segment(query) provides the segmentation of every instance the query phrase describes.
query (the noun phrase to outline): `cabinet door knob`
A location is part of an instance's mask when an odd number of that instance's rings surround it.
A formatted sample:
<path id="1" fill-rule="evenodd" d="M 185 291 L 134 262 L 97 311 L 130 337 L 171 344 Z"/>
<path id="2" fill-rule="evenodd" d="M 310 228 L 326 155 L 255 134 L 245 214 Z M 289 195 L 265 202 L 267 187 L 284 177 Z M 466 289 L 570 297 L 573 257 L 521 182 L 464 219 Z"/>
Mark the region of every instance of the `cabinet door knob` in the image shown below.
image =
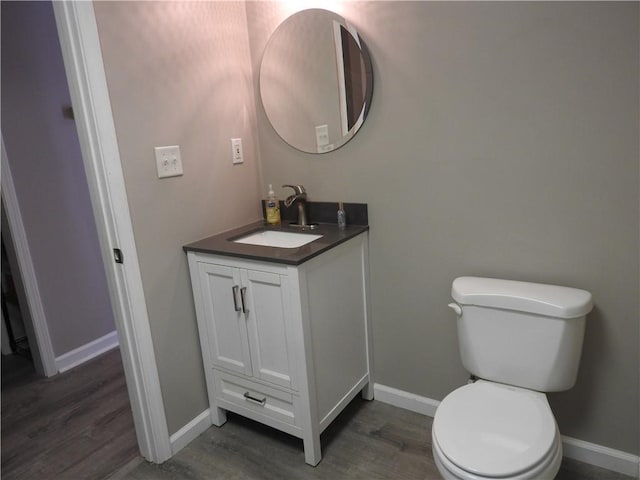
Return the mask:
<path id="1" fill-rule="evenodd" d="M 247 287 L 242 287 L 240 290 L 242 307 L 242 311 L 246 314 L 247 313 L 249 313 L 249 309 L 246 307 L 246 303 L 245 298 Z"/>
<path id="2" fill-rule="evenodd" d="M 240 312 L 241 310 L 237 302 L 237 294 L 239 287 L 236 285 L 235 284 L 232 288 L 232 293 L 234 305 L 234 308 L 236 312 Z"/>

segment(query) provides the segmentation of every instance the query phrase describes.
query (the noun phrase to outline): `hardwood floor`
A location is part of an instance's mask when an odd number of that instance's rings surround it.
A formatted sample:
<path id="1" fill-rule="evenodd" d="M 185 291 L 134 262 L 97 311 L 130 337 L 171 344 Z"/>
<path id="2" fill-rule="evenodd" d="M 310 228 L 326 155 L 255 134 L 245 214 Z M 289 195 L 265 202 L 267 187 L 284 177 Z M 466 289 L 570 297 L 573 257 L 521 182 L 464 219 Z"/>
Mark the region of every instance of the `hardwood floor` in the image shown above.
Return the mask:
<path id="1" fill-rule="evenodd" d="M 139 457 L 119 352 L 115 350 L 61 375 L 46 380 L 32 375 L 5 383 L 3 377 L 1 439 L 1 473 L 3 479 L 56 480 L 107 479 L 111 480 L 244 479 L 309 479 L 313 480 L 440 479 L 431 455 L 431 418 L 376 401 L 368 402 L 356 398 L 322 435 L 323 459 L 317 467 L 306 466 L 301 440 L 231 413 L 228 422 L 221 428 L 211 427 L 172 458 L 161 465 L 150 464 Z M 565 459 L 556 480 L 631 480 L 629 477 L 571 460 Z"/>
<path id="2" fill-rule="evenodd" d="M 131 465 L 115 478 L 133 480 L 205 479 L 301 479 L 326 480 L 440 479 L 431 454 L 431 418 L 375 401 L 368 402 L 356 398 L 322 435 L 323 459 L 316 468 L 305 465 L 302 444 L 300 440 L 229 412 L 229 420 L 222 428 L 212 427 L 164 464 L 154 465 L 140 460 L 137 465 Z M 631 480 L 629 477 L 571 460 L 565 459 L 556 480 Z"/>
<path id="3" fill-rule="evenodd" d="M 36 377 L 35 369 L 32 361 L 28 355 L 10 354 L 12 355 L 2 355 L 1 368 L 1 388 L 3 392 L 8 388 L 25 383 Z"/>
<path id="4" fill-rule="evenodd" d="M 1 472 L 3 480 L 16 479 L 38 480 L 43 479 L 105 479 L 132 460 L 138 458 L 138 450 L 119 350 L 115 349 L 72 370 L 50 378 L 37 377 L 34 373 L 2 384 L 1 440 Z"/>

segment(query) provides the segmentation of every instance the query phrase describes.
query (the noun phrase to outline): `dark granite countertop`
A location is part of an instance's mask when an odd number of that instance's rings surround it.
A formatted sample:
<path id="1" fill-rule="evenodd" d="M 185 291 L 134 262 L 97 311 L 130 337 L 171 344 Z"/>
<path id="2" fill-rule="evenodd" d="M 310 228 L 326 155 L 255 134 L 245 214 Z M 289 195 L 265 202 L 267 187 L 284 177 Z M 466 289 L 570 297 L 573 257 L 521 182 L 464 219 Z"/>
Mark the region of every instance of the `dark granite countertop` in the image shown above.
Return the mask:
<path id="1" fill-rule="evenodd" d="M 285 226 L 276 227 L 268 226 L 261 220 L 241 227 L 218 234 L 184 246 L 183 248 L 185 252 L 191 251 L 285 264 L 292 265 L 299 265 L 332 248 L 370 229 L 367 225 L 347 225 L 346 230 L 339 230 L 336 224 L 320 224 L 314 230 L 301 230 Z M 236 243 L 230 240 L 259 230 L 273 230 L 322 235 L 322 237 L 298 248 L 282 248 Z"/>

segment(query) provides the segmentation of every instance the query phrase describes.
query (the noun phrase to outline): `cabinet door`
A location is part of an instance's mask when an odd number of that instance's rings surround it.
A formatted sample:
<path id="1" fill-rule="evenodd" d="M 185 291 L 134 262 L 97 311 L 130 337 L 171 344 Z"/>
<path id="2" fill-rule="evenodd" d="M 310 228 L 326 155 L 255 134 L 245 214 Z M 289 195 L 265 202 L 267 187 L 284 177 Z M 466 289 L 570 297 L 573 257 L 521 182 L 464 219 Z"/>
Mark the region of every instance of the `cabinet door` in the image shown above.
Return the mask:
<path id="1" fill-rule="evenodd" d="M 251 364 L 249 350 L 249 345 L 240 296 L 241 281 L 239 269 L 219 265 L 204 263 L 199 263 L 199 272 L 202 289 L 211 356 L 212 362 L 216 365 L 235 372 L 251 375 Z"/>
<path id="2" fill-rule="evenodd" d="M 287 283 L 287 277 L 272 273 L 250 270 L 242 270 L 242 285 L 247 288 L 248 294 L 249 311 L 246 318 L 254 377 L 275 384 L 289 388 L 296 388 L 292 373 L 295 363 L 292 357 L 291 338 L 291 320 Z"/>

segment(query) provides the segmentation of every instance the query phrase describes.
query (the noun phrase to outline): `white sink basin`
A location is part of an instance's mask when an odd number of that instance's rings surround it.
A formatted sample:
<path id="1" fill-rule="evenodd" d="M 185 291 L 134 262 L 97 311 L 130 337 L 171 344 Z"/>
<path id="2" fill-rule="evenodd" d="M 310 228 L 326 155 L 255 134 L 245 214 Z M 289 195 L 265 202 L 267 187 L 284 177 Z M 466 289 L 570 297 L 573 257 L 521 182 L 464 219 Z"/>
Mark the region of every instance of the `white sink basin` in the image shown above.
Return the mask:
<path id="1" fill-rule="evenodd" d="M 260 230 L 238 238 L 231 241 L 235 243 L 284 248 L 296 248 L 302 246 L 322 237 L 322 235 L 289 232 L 268 230 Z"/>

